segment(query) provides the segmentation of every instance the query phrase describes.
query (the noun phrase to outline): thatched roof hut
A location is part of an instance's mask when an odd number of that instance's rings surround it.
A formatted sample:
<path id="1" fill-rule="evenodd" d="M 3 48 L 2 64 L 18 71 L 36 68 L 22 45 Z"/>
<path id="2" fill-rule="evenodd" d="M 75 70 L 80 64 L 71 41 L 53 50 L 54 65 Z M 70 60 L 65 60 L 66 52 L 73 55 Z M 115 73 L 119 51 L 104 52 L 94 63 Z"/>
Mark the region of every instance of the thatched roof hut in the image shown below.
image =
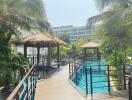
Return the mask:
<path id="1" fill-rule="evenodd" d="M 95 42 L 89 42 L 81 46 L 81 48 L 91 49 L 90 48 L 92 49 L 95 48 L 99 48 L 100 46 L 100 44 Z"/>
<path id="2" fill-rule="evenodd" d="M 24 45 L 25 44 L 29 46 L 36 46 L 34 47 L 39 46 L 41 47 L 46 46 L 50 46 L 48 45 L 52 46 L 61 45 L 67 46 L 67 42 L 66 44 L 65 42 L 61 40 L 56 37 L 52 36 L 47 33 L 38 33 L 40 34 L 35 34 L 31 36 L 25 38 L 15 41 L 15 44 L 18 45 Z"/>
<path id="3" fill-rule="evenodd" d="M 27 56 L 27 47 L 36 47 L 37 49 L 37 65 L 39 64 L 40 52 L 40 48 L 47 47 L 48 49 L 48 66 L 51 66 L 51 47 L 57 47 L 57 62 L 59 67 L 60 59 L 60 45 L 67 46 L 68 46 L 67 43 L 66 43 L 58 38 L 50 35 L 47 33 L 40 33 L 38 34 L 37 34 L 21 39 L 14 42 L 16 46 L 17 45 L 24 45 L 24 54 L 26 58 Z"/>

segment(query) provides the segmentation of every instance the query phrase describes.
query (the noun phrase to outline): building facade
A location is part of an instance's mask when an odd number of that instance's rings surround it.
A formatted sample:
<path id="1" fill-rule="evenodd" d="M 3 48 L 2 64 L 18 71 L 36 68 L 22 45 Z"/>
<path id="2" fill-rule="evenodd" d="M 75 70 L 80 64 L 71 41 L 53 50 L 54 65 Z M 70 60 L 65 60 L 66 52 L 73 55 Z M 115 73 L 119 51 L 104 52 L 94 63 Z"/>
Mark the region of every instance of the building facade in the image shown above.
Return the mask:
<path id="1" fill-rule="evenodd" d="M 82 39 L 93 40 L 94 36 L 94 33 L 96 29 L 94 28 L 96 27 L 92 27 L 89 31 L 86 27 L 87 26 L 83 26 L 75 27 L 71 25 L 67 26 L 65 26 L 55 27 L 53 28 L 53 32 L 56 37 L 58 37 L 65 33 L 69 34 L 70 42 L 74 42 L 80 39 Z"/>

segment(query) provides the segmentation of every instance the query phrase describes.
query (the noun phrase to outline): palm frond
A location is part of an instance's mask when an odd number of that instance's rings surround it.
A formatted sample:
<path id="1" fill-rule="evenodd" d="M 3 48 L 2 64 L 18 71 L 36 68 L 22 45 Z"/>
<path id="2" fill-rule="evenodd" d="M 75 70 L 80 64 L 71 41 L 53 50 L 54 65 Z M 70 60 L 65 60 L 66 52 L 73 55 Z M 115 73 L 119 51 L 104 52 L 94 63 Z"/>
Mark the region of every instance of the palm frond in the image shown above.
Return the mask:
<path id="1" fill-rule="evenodd" d="M 43 19 L 47 20 L 45 10 L 41 2 L 41 0 L 33 0 L 35 1 L 30 0 L 26 0 L 22 2 L 18 2 L 11 6 L 9 10 L 11 13 L 16 13 L 20 15 L 26 14 L 27 16 L 31 16 L 37 18 L 35 19 L 43 20 Z"/>
<path id="2" fill-rule="evenodd" d="M 101 21 L 103 24 L 103 22 L 107 23 L 108 21 L 108 23 L 113 22 L 116 20 L 123 20 L 121 19 L 127 15 L 127 14 L 131 14 L 132 12 L 132 6 L 128 6 L 130 7 L 124 9 L 118 10 L 113 10 L 115 9 L 107 11 L 106 11 L 101 14 L 94 16 L 88 19 L 87 23 L 87 27 L 89 27 L 89 28 L 93 25 Z"/>
<path id="3" fill-rule="evenodd" d="M 11 1 L 7 0 L 2 0 L 1 2 L 4 2 L 6 4 L 7 10 L 6 9 L 7 13 L 5 16 L 9 16 L 10 18 L 10 15 L 18 16 L 18 18 L 16 22 L 15 20 L 16 25 L 18 21 L 18 27 L 21 27 L 22 26 L 26 28 L 27 29 L 29 29 L 29 25 L 32 28 L 31 26 L 38 28 L 39 32 L 41 29 L 41 31 L 50 30 L 50 26 L 48 22 L 47 21 L 46 13 L 44 8 L 43 1 L 41 0 L 33 0 L 35 1 L 31 0 L 9 0 Z M 1 3 L 0 6 L 1 4 L 0 8 L 0 11 L 3 11 L 3 4 Z M 0 22 L 2 22 L 1 18 L 0 17 Z M 1 8 L 2 6 L 2 10 Z M 6 19 L 5 21 L 7 21 Z M 11 19 L 10 21 L 12 21 Z"/>
<path id="4" fill-rule="evenodd" d="M 117 13 L 117 11 L 113 10 L 109 10 L 111 11 L 106 11 L 101 14 L 97 15 L 92 17 L 87 20 L 87 27 L 90 27 L 95 24 L 99 22 L 103 22 L 107 20 L 113 16 L 113 15 Z"/>
<path id="5" fill-rule="evenodd" d="M 118 3 L 122 5 L 124 7 L 128 7 L 128 0 L 95 0 L 96 2 L 97 7 L 101 10 L 103 10 L 105 7 L 114 5 Z"/>
<path id="6" fill-rule="evenodd" d="M 28 21 L 29 24 L 27 25 L 31 25 L 28 27 L 35 29 L 39 29 L 41 31 L 47 31 L 47 32 L 51 30 L 50 28 L 50 24 L 46 21 L 41 21 L 36 19 L 32 17 L 24 16 L 19 16 L 21 22 L 25 23 L 25 26 Z"/>

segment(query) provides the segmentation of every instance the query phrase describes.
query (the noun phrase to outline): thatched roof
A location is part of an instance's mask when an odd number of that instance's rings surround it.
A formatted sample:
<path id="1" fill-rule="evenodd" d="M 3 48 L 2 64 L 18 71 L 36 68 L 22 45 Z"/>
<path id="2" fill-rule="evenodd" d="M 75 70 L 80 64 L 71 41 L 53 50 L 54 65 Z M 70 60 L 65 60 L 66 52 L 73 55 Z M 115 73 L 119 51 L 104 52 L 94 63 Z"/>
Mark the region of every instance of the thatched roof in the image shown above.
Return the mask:
<path id="1" fill-rule="evenodd" d="M 18 45 L 24 45 L 25 44 L 29 46 L 51 46 L 62 45 L 67 46 L 67 42 L 66 44 L 65 42 L 61 40 L 56 37 L 52 36 L 47 33 L 38 33 L 40 34 L 35 34 L 31 36 L 25 38 L 15 41 L 15 44 Z"/>
<path id="2" fill-rule="evenodd" d="M 100 47 L 100 44 L 95 42 L 89 42 L 81 46 L 81 48 L 96 48 Z"/>
<path id="3" fill-rule="evenodd" d="M 68 44 L 62 40 L 54 36 L 52 36 L 48 34 L 45 34 L 54 40 L 57 44 L 61 45 L 68 46 Z"/>

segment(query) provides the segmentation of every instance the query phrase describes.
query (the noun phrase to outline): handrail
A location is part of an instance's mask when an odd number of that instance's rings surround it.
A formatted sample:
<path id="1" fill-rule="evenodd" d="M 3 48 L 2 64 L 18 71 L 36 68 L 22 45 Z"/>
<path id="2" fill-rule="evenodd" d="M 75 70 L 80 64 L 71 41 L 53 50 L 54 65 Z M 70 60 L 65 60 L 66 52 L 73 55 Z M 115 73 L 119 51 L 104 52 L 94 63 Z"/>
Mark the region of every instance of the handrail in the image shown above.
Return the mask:
<path id="1" fill-rule="evenodd" d="M 124 78 L 123 82 L 125 82 L 121 85 L 119 84 L 115 87 L 119 88 L 123 88 L 122 89 L 126 90 L 126 86 L 129 84 L 127 84 L 128 78 L 127 80 L 126 76 L 127 78 L 126 73 L 125 65 L 120 65 L 123 67 L 119 67 L 121 68 L 116 70 L 114 69 L 110 69 L 111 66 L 115 66 L 114 65 L 104 64 L 99 63 L 101 64 L 89 65 L 88 66 L 86 62 L 83 62 L 82 67 L 80 65 L 80 68 L 83 68 L 81 70 L 77 71 L 76 63 L 78 65 L 79 63 L 73 60 L 74 61 L 69 62 L 69 77 L 76 85 L 81 84 L 82 84 L 81 81 L 77 81 L 81 79 L 78 79 L 78 76 L 81 76 L 81 74 L 85 75 L 85 79 L 86 78 L 84 82 L 85 84 L 86 82 L 85 86 L 86 90 L 86 95 L 88 94 L 88 90 L 87 88 L 90 88 L 86 86 L 88 85 L 88 84 L 87 80 L 88 82 L 87 78 L 88 80 L 87 76 L 88 72 L 90 75 L 88 75 L 92 78 L 89 79 L 89 82 L 91 82 L 91 84 L 92 85 L 96 82 L 96 83 L 99 82 L 103 82 L 105 81 L 97 81 L 93 82 L 95 81 L 90 80 L 93 78 L 92 71 L 93 73 L 95 72 L 99 72 L 99 70 L 95 71 L 94 68 L 94 66 L 102 66 L 100 67 L 104 66 L 105 67 L 106 65 L 106 69 L 101 69 L 101 71 L 106 72 L 106 75 L 102 77 L 106 77 L 107 81 L 106 80 L 105 83 L 108 85 L 103 87 L 107 87 L 108 93 L 111 93 L 111 87 L 112 87 L 116 84 L 110 84 L 111 82 L 116 81 L 117 81 L 117 82 L 121 80 L 117 77 L 117 75 L 116 71 L 121 71 L 122 73 L 121 75 L 124 77 L 123 80 Z M 92 86 L 91 85 L 91 87 L 90 90 L 91 88 L 91 92 L 89 93 L 93 94 L 93 90 L 92 89 L 96 88 L 98 87 Z M 117 79 L 117 80 L 112 79 L 113 76 L 118 78 Z M 98 78 L 101 76 L 95 76 L 94 74 L 94 77 Z M 103 88 L 100 86 L 99 86 L 98 88 Z M 81 71 L 83 72 L 80 72 Z M 132 81 L 132 78 L 131 79 Z"/>
<path id="2" fill-rule="evenodd" d="M 7 99 L 8 100 L 13 100 L 22 86 L 27 77 L 28 77 L 33 70 L 36 66 L 36 65 L 35 63 L 24 77 L 13 91 L 9 96 Z"/>

